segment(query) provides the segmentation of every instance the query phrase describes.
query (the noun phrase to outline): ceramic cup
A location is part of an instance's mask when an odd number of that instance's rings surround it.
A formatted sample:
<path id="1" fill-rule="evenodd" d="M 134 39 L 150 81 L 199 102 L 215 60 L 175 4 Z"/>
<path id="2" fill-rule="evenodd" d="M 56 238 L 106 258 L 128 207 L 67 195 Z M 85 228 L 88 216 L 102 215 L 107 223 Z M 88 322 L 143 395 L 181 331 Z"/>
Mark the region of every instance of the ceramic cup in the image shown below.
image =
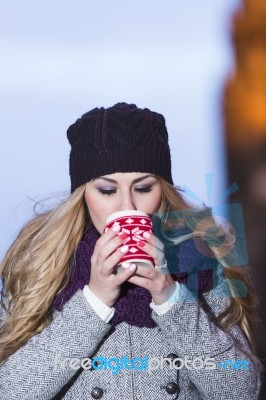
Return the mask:
<path id="1" fill-rule="evenodd" d="M 124 240 L 121 246 L 128 245 L 129 249 L 127 253 L 121 258 L 119 265 L 125 262 L 136 263 L 139 265 L 150 267 L 154 267 L 154 262 L 153 258 L 146 253 L 135 244 L 141 241 L 146 241 L 146 240 L 142 233 L 146 232 L 153 233 L 152 221 L 150 217 L 145 213 L 140 211 L 130 210 L 113 213 L 109 216 L 106 221 L 106 226 L 104 232 L 111 228 L 118 225 L 120 228 L 118 235 L 127 234 L 128 238 Z"/>

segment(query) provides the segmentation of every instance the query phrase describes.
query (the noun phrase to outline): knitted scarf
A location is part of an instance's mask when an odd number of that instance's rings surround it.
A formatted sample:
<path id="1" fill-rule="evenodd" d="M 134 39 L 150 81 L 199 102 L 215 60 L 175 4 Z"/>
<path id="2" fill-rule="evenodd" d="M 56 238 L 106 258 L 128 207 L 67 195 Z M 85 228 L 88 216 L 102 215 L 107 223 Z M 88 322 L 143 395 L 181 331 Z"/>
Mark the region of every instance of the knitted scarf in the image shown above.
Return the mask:
<path id="1" fill-rule="evenodd" d="M 168 263 L 168 268 L 174 280 L 187 285 L 190 290 L 198 292 L 202 292 L 210 290 L 213 285 L 213 272 L 217 264 L 217 260 L 205 256 L 199 252 L 193 239 L 189 239 L 176 246 L 165 247 L 165 256 Z M 151 294 L 147 289 L 140 287 L 128 282 L 124 282 L 121 287 L 121 292 L 119 297 L 114 305 L 115 313 L 110 323 L 114 326 L 124 321 L 131 325 L 142 327 L 154 328 L 156 325 L 151 316 L 151 311 L 150 304 L 152 300 Z M 61 311 L 65 303 L 75 294 L 78 289 L 82 289 L 90 280 L 91 265 L 90 260 L 93 253 L 96 242 L 100 236 L 96 228 L 90 225 L 86 230 L 77 248 L 73 263 L 71 264 L 70 278 L 67 285 L 62 292 L 56 295 L 53 304 L 53 308 Z M 180 234 L 188 233 L 180 230 Z"/>

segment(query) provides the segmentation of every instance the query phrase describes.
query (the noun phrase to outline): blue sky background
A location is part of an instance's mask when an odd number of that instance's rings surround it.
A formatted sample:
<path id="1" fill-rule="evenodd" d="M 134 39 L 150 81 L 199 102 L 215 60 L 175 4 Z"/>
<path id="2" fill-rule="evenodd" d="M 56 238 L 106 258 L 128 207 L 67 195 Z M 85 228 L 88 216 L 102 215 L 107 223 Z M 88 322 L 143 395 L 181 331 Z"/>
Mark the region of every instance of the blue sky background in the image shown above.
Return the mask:
<path id="1" fill-rule="evenodd" d="M 147 107 L 165 116 L 169 133 L 175 183 L 189 188 L 208 204 L 214 204 L 220 201 L 220 196 L 227 186 L 224 164 L 224 152 L 221 119 L 221 103 L 222 89 L 225 79 L 233 65 L 233 61 L 229 30 L 232 12 L 240 2 L 239 0 L 207 0 L 203 2 L 170 0 L 164 2 L 155 0 L 115 1 L 100 0 L 92 2 L 83 0 L 69 1 L 65 0 L 38 2 L 31 0 L 15 0 L 1 4 L 0 23 L 1 69 L 0 112 L 1 135 L 0 158 L 1 205 L 0 210 L 0 258 L 2 259 L 8 247 L 23 224 L 31 217 L 34 201 L 53 196 L 55 200 L 69 192 L 70 184 L 68 173 L 69 146 L 66 137 L 66 130 L 81 114 L 97 106 L 110 106 L 120 101 L 135 103 L 140 107 Z M 205 174 L 213 174 L 214 185 L 211 197 L 206 193 Z"/>

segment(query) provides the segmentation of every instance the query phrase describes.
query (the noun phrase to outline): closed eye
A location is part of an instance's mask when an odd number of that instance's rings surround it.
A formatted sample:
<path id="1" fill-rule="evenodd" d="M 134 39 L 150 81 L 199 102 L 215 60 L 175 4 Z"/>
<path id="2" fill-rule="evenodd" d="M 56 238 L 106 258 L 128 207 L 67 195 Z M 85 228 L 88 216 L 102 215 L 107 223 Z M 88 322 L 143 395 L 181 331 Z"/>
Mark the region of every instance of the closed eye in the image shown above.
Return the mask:
<path id="1" fill-rule="evenodd" d="M 143 193 L 147 193 L 151 191 L 152 189 L 152 185 L 149 186 L 145 187 L 143 187 L 135 188 L 134 191 L 140 193 L 140 194 Z"/>
<path id="2" fill-rule="evenodd" d="M 98 190 L 101 194 L 110 196 L 115 193 L 116 193 L 116 190 L 114 189 L 106 189 L 98 188 Z"/>
<path id="3" fill-rule="evenodd" d="M 150 186 L 142 187 L 140 187 L 134 188 L 134 191 L 140 194 L 146 193 L 150 192 L 153 188 L 151 184 Z M 116 193 L 117 190 L 115 189 L 111 189 L 97 188 L 100 193 L 104 195 L 111 196 L 111 195 Z"/>

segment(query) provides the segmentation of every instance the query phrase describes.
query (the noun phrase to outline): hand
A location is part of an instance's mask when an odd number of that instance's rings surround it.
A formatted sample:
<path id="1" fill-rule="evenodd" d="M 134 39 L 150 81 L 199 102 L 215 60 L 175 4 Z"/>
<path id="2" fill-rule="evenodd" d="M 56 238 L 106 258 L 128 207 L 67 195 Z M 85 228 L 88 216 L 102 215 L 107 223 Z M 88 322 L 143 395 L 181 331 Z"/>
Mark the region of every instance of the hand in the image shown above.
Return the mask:
<path id="1" fill-rule="evenodd" d="M 97 241 L 91 259 L 91 275 L 89 285 L 90 290 L 108 306 L 112 306 L 116 301 L 119 296 L 121 288 L 121 284 L 127 280 L 136 270 L 136 264 L 130 264 L 129 268 L 125 269 L 120 273 L 116 275 L 113 273 L 115 268 L 123 256 L 128 250 L 128 245 L 123 246 L 124 253 L 123 253 L 119 247 L 123 244 L 125 237 L 117 235 L 118 230 L 110 229 L 102 235 Z"/>
<path id="2" fill-rule="evenodd" d="M 158 269 L 154 268 L 150 268 L 138 265 L 137 268 L 137 274 L 141 276 L 134 275 L 128 279 L 128 281 L 141 287 L 145 288 L 150 291 L 153 300 L 155 304 L 162 304 L 168 300 L 172 295 L 175 291 L 176 286 L 175 282 L 171 276 L 168 268 Z M 147 241 L 147 243 L 144 241 L 139 242 L 138 246 L 148 254 L 153 257 L 156 266 L 160 266 L 165 264 L 164 247 L 163 243 L 157 238 L 151 234 L 144 234 Z"/>

